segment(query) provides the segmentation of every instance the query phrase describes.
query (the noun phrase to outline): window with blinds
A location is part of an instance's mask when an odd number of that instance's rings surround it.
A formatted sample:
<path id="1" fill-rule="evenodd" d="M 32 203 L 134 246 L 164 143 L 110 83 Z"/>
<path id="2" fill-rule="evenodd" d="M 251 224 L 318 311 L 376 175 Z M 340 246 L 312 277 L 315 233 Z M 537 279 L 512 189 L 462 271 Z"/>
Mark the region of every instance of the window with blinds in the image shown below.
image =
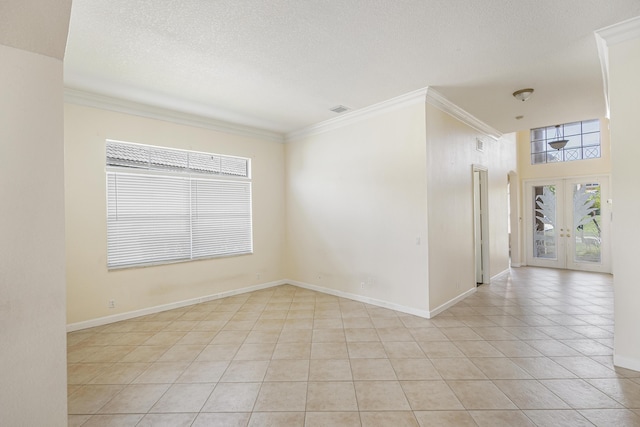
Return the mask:
<path id="1" fill-rule="evenodd" d="M 120 268 L 252 253 L 252 234 L 250 160 L 245 158 L 164 148 L 116 141 L 107 141 L 106 147 L 107 183 L 107 216 L 108 268 Z"/>

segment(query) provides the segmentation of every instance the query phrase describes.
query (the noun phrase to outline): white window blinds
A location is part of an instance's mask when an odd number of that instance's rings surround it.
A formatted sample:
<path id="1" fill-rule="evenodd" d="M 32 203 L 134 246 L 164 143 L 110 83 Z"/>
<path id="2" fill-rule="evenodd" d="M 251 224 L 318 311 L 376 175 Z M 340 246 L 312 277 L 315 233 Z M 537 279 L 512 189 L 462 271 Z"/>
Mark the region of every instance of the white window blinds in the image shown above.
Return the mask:
<path id="1" fill-rule="evenodd" d="M 252 253 L 251 189 L 249 160 L 242 158 L 176 150 L 111 141 L 107 141 L 107 218 L 108 268 L 115 268 L 163 263 L 210 257 L 225 256 Z"/>

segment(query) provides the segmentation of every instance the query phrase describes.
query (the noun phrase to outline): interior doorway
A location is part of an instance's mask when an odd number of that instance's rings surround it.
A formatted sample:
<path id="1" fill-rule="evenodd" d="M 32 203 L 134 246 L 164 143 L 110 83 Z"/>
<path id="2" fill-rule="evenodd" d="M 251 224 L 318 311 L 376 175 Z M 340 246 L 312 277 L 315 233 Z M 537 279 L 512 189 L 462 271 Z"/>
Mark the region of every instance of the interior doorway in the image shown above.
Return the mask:
<path id="1" fill-rule="evenodd" d="M 519 179 L 517 173 L 512 171 L 507 175 L 508 187 L 507 193 L 508 215 L 509 251 L 510 263 L 510 267 L 519 267 L 522 265 L 520 235 L 521 237 L 521 222 L 519 204 L 520 197 L 519 194 Z"/>
<path id="2" fill-rule="evenodd" d="M 477 285 L 488 283 L 490 278 L 489 271 L 489 233 L 488 226 L 489 222 L 488 217 L 488 171 L 485 166 L 473 165 L 473 207 L 474 229 L 475 276 Z"/>

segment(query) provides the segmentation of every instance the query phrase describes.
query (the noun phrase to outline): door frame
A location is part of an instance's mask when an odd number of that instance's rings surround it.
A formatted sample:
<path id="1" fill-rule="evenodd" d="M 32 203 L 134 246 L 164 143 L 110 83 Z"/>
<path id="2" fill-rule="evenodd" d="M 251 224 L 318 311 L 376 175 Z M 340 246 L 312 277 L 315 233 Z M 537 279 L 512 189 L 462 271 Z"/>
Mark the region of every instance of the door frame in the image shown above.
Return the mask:
<path id="1" fill-rule="evenodd" d="M 524 260 L 527 265 L 534 265 L 531 261 L 533 257 L 533 238 L 532 234 L 533 214 L 533 203 L 531 191 L 534 186 L 559 184 L 563 186 L 563 194 L 569 182 L 594 180 L 601 184 L 601 218 L 608 218 L 603 228 L 603 240 L 604 244 L 601 250 L 601 263 L 590 266 L 588 263 L 578 264 L 588 268 L 570 268 L 566 257 L 570 255 L 566 245 L 564 249 L 565 258 L 559 266 L 556 261 L 546 263 L 542 260 L 535 263 L 536 266 L 577 270 L 578 271 L 593 271 L 605 273 L 612 273 L 611 244 L 612 212 L 611 189 L 611 179 L 609 174 L 595 174 L 591 175 L 570 176 L 529 179 L 523 181 L 524 209 L 524 225 L 523 229 L 525 250 L 524 251 Z M 570 213 L 563 212 L 565 200 L 562 200 L 562 206 L 558 207 L 565 217 Z"/>
<path id="2" fill-rule="evenodd" d="M 510 214 L 509 221 L 511 230 L 509 238 L 510 256 L 510 267 L 519 267 L 525 264 L 521 250 L 521 236 L 522 220 L 520 212 L 520 187 L 518 174 L 514 171 L 510 171 L 507 177 L 509 188 L 509 198 L 508 202 L 510 207 Z"/>
<path id="3" fill-rule="evenodd" d="M 482 165 L 472 164 L 473 203 L 474 249 L 474 266 L 475 270 L 474 275 L 477 285 L 482 284 L 488 284 L 490 281 L 490 262 L 489 243 L 490 235 L 489 231 L 488 186 L 488 168 Z M 481 282 L 478 282 L 477 274 L 479 266 L 482 274 Z M 476 191 L 477 187 L 479 191 Z"/>

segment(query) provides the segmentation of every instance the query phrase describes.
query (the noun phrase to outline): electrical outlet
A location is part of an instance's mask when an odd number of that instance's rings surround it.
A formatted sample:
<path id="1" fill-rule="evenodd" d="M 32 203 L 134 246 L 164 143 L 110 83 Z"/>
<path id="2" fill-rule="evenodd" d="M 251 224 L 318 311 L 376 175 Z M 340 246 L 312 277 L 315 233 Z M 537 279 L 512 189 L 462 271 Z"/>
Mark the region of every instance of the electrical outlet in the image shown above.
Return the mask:
<path id="1" fill-rule="evenodd" d="M 111 309 L 115 308 L 115 300 L 109 300 L 108 303 L 108 307 Z"/>
<path id="2" fill-rule="evenodd" d="M 360 285 L 361 289 L 364 289 L 365 287 L 365 282 L 363 281 L 359 283 L 361 284 Z"/>
<path id="3" fill-rule="evenodd" d="M 256 273 L 256 279 L 260 280 L 261 279 L 261 275 L 260 273 Z"/>

